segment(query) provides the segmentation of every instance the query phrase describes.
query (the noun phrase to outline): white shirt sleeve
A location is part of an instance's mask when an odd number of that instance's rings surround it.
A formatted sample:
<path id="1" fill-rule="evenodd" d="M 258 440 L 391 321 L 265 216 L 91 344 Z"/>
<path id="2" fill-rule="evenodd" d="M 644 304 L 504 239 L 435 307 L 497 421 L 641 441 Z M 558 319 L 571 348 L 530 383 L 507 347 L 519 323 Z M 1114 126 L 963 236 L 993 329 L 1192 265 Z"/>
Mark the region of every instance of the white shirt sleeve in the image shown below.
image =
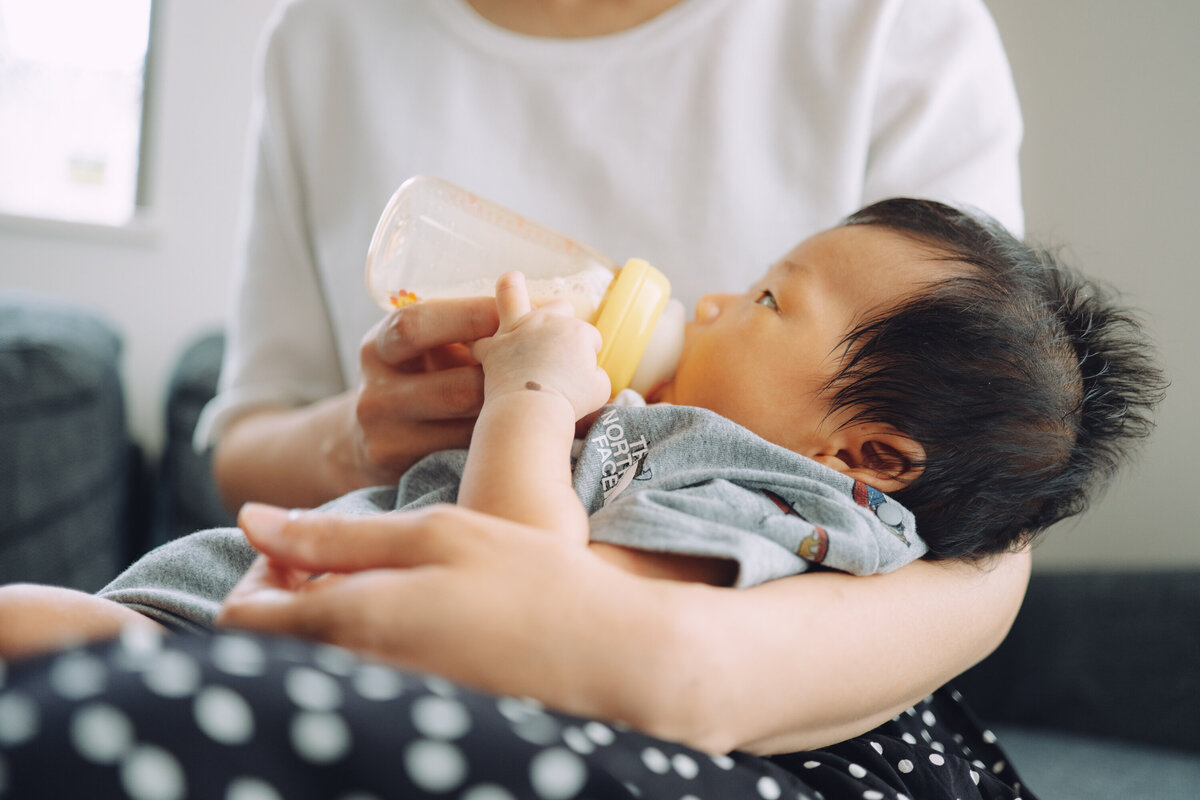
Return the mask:
<path id="1" fill-rule="evenodd" d="M 907 0 L 894 6 L 895 16 L 876 55 L 879 59 L 869 155 L 864 185 L 864 204 L 896 195 L 919 196 L 985 209 L 1018 236 L 1024 232 L 1019 173 L 1019 149 L 1024 129 L 1009 64 L 993 20 L 981 0 Z"/>
<path id="2" fill-rule="evenodd" d="M 302 406 L 346 389 L 329 313 L 306 222 L 306 189 L 295 168 L 297 161 L 290 132 L 289 82 L 306 79 L 284 69 L 286 36 L 281 34 L 287 23 L 286 15 L 272 27 L 261 56 L 262 78 L 252 112 L 253 146 L 249 207 L 243 210 L 239 261 L 236 265 L 233 303 L 217 396 L 205 407 L 197 426 L 194 443 L 199 450 L 214 445 L 230 422 L 255 406 Z"/>

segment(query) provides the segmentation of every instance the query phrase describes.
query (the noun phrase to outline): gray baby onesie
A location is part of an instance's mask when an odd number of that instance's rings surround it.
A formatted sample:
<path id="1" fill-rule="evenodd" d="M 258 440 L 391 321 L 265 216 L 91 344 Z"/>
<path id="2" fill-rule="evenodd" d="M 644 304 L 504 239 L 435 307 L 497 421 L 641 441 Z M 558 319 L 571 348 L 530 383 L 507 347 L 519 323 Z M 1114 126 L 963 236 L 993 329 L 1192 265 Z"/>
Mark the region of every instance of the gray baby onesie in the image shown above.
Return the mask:
<path id="1" fill-rule="evenodd" d="M 606 406 L 581 442 L 573 464 L 574 486 L 589 515 L 591 539 L 646 550 L 730 559 L 738 565 L 736 586 L 745 587 L 805 571 L 813 564 L 861 575 L 891 571 L 925 554 L 911 512 L 879 491 L 816 462 L 771 443 L 713 412 L 688 406 L 657 405 L 646 407 Z M 175 628 L 209 628 L 221 602 L 255 557 L 238 529 L 217 529 L 196 533 L 167 544 L 144 556 L 99 593 Z M 435 452 L 410 469 L 396 487 L 379 487 L 352 492 L 323 506 L 340 513 L 367 514 L 455 501 L 467 451 Z"/>

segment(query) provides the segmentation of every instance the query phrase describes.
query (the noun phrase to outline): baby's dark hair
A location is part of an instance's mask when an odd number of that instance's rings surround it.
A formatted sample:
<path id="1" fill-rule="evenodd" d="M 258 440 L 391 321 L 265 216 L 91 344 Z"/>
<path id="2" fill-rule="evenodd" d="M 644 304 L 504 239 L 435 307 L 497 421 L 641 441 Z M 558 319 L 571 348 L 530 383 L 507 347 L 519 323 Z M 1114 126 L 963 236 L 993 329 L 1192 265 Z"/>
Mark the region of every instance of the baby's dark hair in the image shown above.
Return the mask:
<path id="1" fill-rule="evenodd" d="M 911 509 L 932 558 L 975 558 L 1019 548 L 1054 523 L 1081 512 L 1106 485 L 1137 441 L 1148 436 L 1153 426 L 1151 412 L 1167 386 L 1140 323 L 1100 285 L 1057 263 L 1051 253 L 1027 245 L 992 218 L 932 201 L 898 198 L 875 203 L 848 217 L 842 224 L 882 226 L 930 247 L 930 258 L 963 265 L 957 276 L 931 284 L 897 306 L 860 323 L 845 337 L 842 367 L 827 387 L 833 412 L 851 410 L 851 422 L 885 422 L 920 443 L 926 452 L 919 477 L 892 495 Z"/>

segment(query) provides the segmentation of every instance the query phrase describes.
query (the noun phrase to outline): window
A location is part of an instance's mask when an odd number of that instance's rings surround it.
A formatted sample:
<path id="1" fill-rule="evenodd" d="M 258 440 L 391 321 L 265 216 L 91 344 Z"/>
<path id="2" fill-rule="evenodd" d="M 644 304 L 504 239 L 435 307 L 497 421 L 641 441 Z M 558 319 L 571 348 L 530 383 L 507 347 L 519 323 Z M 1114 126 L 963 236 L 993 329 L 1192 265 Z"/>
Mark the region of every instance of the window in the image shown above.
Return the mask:
<path id="1" fill-rule="evenodd" d="M 145 77 L 151 25 L 151 0 L 0 0 L 0 214 L 123 226 L 134 218 L 139 206 L 144 119 Z"/>

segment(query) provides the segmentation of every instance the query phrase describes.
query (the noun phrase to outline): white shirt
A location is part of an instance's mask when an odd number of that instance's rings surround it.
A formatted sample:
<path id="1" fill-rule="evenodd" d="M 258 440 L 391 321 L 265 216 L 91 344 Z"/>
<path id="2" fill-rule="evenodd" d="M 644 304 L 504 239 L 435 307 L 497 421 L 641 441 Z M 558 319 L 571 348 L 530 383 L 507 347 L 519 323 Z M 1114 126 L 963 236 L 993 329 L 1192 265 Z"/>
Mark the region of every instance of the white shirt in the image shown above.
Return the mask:
<path id="1" fill-rule="evenodd" d="M 196 442 L 211 443 L 234 416 L 257 404 L 304 405 L 357 384 L 359 341 L 384 312 L 370 302 L 363 280 L 366 251 L 377 219 L 394 189 L 413 174 L 436 174 L 599 249 L 617 262 L 640 256 L 661 268 L 689 309 L 703 292 L 743 290 L 795 244 L 872 201 L 896 195 L 922 196 L 980 207 L 1020 233 L 1023 227 L 1018 171 L 1021 120 L 1007 59 L 982 0 L 687 0 L 646 23 L 615 35 L 578 39 L 533 38 L 493 26 L 462 0 L 298 0 L 280 6 L 262 52 L 263 80 L 256 99 L 253 187 L 244 219 L 244 247 L 219 394 L 204 412 Z"/>

